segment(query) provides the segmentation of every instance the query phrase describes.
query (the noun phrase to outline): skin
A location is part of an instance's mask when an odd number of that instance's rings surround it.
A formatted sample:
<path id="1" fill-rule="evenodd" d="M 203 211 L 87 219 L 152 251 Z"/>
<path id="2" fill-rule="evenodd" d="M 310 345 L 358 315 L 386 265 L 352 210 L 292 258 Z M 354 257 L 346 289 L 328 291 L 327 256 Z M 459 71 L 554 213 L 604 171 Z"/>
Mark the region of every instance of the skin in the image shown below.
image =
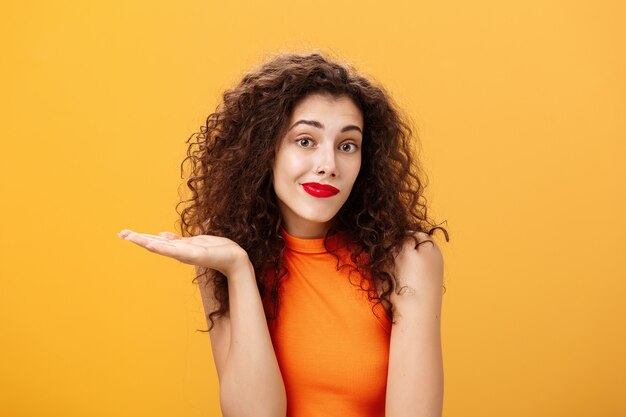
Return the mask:
<path id="1" fill-rule="evenodd" d="M 332 221 L 348 198 L 359 172 L 361 165 L 361 150 L 364 124 L 362 112 L 351 99 L 345 96 L 336 98 L 328 94 L 315 93 L 305 97 L 295 106 L 288 124 L 290 128 L 282 139 L 273 164 L 273 184 L 284 223 L 283 226 L 288 233 L 301 238 L 320 238 L 324 236 Z M 314 182 L 331 185 L 341 191 L 332 197 L 319 198 L 308 194 L 300 184 L 308 182 Z M 323 127 L 302 123 L 292 126 L 300 120 L 318 121 Z"/>

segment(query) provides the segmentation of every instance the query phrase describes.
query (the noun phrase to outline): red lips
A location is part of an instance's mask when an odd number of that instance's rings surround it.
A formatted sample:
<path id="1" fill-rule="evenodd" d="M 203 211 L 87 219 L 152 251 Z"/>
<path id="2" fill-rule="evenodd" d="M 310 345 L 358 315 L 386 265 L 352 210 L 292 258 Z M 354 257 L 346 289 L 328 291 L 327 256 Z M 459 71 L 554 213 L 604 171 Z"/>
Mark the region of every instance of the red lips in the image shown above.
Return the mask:
<path id="1" fill-rule="evenodd" d="M 312 182 L 304 183 L 302 185 L 306 192 L 316 197 L 329 197 L 337 194 L 340 190 L 332 186 L 327 184 L 323 184 Z"/>

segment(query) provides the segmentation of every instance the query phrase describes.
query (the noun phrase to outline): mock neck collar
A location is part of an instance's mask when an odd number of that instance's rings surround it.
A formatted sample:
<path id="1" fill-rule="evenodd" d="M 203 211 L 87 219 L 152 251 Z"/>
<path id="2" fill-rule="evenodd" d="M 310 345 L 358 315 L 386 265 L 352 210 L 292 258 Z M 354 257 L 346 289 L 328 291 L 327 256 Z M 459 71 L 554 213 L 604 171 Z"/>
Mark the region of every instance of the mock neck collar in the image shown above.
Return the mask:
<path id="1" fill-rule="evenodd" d="M 301 238 L 290 234 L 280 225 L 280 232 L 285 240 L 287 248 L 297 252 L 308 253 L 330 253 L 324 246 L 324 237 L 318 238 Z M 327 245 L 329 249 L 334 250 L 342 245 L 343 241 L 341 233 L 337 233 L 327 237 Z"/>

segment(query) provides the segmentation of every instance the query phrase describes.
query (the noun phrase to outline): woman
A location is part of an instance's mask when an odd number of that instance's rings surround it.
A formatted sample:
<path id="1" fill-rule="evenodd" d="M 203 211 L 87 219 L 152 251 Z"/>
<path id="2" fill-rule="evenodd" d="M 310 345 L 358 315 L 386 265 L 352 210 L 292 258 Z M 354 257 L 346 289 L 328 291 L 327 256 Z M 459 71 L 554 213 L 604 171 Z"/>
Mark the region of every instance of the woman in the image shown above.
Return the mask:
<path id="1" fill-rule="evenodd" d="M 412 129 L 384 89 L 357 73 L 352 66 L 329 59 L 319 52 L 305 55 L 283 53 L 275 56 L 244 76 L 239 84 L 226 91 L 219 106 L 189 144 L 188 156 L 192 169 L 188 184 L 193 196 L 181 213 L 181 236 L 166 231 L 154 236 L 124 230 L 118 235 L 151 251 L 196 266 L 220 387 L 220 403 L 224 416 L 441 416 L 443 399 L 443 371 L 440 330 L 444 259 L 431 236 L 434 229 L 426 215 L 422 180 L 415 156 Z"/>

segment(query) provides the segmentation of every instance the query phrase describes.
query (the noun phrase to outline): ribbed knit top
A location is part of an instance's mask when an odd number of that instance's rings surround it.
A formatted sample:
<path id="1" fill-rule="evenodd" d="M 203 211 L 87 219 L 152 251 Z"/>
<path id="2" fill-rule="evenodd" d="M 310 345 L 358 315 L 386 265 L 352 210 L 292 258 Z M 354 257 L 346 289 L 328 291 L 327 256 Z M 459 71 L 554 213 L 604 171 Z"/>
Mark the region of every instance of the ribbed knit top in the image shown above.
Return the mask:
<path id="1" fill-rule="evenodd" d="M 285 261 L 288 272 L 281 283 L 278 319 L 268 321 L 273 344 L 287 392 L 287 417 L 325 417 L 329 416 L 356 417 L 384 417 L 391 323 L 382 305 L 378 303 L 372 312 L 373 302 L 369 301 L 365 292 L 348 281 L 358 284 L 362 276 L 354 270 L 350 275 L 348 268 L 337 269 L 337 259 L 323 247 L 324 238 L 304 239 L 289 234 L 281 227 L 281 233 L 286 242 Z M 338 247 L 340 257 L 350 259 L 341 234 L 329 236 L 327 241 L 330 247 Z M 372 288 L 368 279 L 363 288 Z"/>

